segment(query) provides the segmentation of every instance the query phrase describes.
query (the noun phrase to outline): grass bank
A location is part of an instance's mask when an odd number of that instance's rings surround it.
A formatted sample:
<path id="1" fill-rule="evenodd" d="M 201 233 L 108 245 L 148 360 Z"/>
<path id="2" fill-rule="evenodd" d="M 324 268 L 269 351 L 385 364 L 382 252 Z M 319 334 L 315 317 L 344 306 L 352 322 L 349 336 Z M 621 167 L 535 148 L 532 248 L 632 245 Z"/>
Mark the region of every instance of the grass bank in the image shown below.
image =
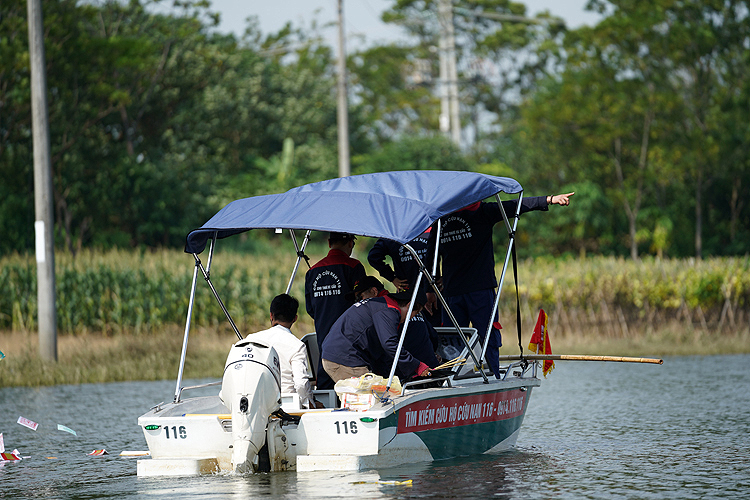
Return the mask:
<path id="1" fill-rule="evenodd" d="M 58 362 L 45 362 L 39 359 L 38 336 L 23 332 L 0 332 L 0 349 L 7 355 L 0 363 L 0 386 L 32 386 L 110 382 L 140 380 L 153 380 L 176 379 L 182 343 L 182 331 L 176 327 L 169 327 L 158 333 L 105 335 L 90 333 L 60 336 L 58 340 Z M 230 346 L 236 340 L 236 336 L 202 329 L 191 333 L 190 342 L 184 373 L 185 378 L 221 377 L 225 360 Z"/>
<path id="2" fill-rule="evenodd" d="M 41 362 L 38 355 L 38 336 L 28 332 L 0 332 L 0 349 L 7 355 L 0 363 L 0 387 L 113 382 L 118 381 L 176 379 L 183 332 L 178 326 L 171 326 L 160 331 L 147 334 L 127 334 L 103 335 L 90 332 L 78 335 L 66 335 L 58 337 L 58 363 Z M 559 334 L 550 322 L 550 336 L 553 352 L 559 354 L 584 354 L 650 357 L 689 355 L 735 354 L 750 352 L 750 334 L 748 330 L 719 336 L 697 329 L 686 331 L 680 322 L 674 322 L 661 330 L 642 334 L 635 332 L 630 337 L 609 337 L 595 334 L 577 333 Z M 217 330 L 201 328 L 191 333 L 184 374 L 184 378 L 221 378 L 224 364 L 230 345 L 237 339 L 230 329 Z M 504 332 L 502 354 L 517 354 L 518 350 L 514 327 Z M 529 335 L 523 335 L 522 344 L 526 350 Z"/>

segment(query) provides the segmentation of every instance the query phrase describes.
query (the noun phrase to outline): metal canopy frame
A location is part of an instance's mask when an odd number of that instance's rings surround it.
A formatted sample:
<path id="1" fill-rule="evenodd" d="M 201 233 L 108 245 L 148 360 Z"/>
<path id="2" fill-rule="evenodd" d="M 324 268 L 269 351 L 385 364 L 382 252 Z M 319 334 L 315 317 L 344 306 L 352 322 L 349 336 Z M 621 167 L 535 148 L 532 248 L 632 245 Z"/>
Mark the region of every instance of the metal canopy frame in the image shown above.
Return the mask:
<path id="1" fill-rule="evenodd" d="M 485 337 L 479 359 L 475 354 L 466 337 L 462 334 L 462 330 L 440 290 L 435 279 L 439 255 L 440 238 L 442 230 L 441 218 L 434 223 L 436 230 L 436 239 L 431 270 L 427 268 L 422 260 L 408 242 L 402 245 L 412 255 L 420 270 L 409 307 L 407 317 L 411 316 L 422 278 L 424 277 L 449 316 L 452 324 L 456 329 L 484 383 L 489 383 L 486 373 L 482 368 L 486 355 L 490 335 L 495 314 L 491 315 L 485 333 Z M 192 253 L 195 261 L 182 348 L 174 398 L 174 402 L 179 402 L 183 388 L 182 384 L 189 334 L 194 306 L 198 272 L 203 276 L 237 336 L 241 341 L 243 338 L 210 279 L 210 270 L 219 232 L 215 231 L 211 235 L 209 241 L 209 253 L 205 269 L 196 253 Z M 503 218 L 504 224 L 509 236 L 509 241 L 502 270 L 497 285 L 495 302 L 493 310 L 498 313 L 500 295 L 515 242 L 515 234 L 520 213 L 523 196 L 522 188 L 518 193 L 516 211 L 511 222 L 506 212 L 498 192 L 495 196 Z M 290 292 L 302 258 L 308 259 L 304 252 L 310 240 L 312 229 L 307 229 L 301 246 L 298 244 L 294 228 L 281 228 L 278 232 L 288 229 L 297 254 L 297 258 L 286 288 L 286 293 Z M 387 386 L 390 390 L 404 341 L 409 321 L 405 321 L 401 331 L 399 342 L 389 375 Z"/>

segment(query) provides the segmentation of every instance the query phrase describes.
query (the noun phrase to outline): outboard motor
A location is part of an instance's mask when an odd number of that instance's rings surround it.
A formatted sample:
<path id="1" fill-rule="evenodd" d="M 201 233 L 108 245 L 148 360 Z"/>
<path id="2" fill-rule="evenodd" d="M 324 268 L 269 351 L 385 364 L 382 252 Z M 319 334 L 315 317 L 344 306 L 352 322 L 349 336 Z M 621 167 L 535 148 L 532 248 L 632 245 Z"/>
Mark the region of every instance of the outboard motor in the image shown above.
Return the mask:
<path id="1" fill-rule="evenodd" d="M 266 427 L 271 414 L 280 408 L 280 364 L 278 356 L 274 348 L 264 343 L 250 341 L 246 339 L 235 343 L 230 350 L 225 366 L 221 389 L 219 397 L 231 413 L 233 446 L 232 453 L 232 464 L 235 472 L 253 472 L 259 450 L 264 446 L 266 439 Z"/>

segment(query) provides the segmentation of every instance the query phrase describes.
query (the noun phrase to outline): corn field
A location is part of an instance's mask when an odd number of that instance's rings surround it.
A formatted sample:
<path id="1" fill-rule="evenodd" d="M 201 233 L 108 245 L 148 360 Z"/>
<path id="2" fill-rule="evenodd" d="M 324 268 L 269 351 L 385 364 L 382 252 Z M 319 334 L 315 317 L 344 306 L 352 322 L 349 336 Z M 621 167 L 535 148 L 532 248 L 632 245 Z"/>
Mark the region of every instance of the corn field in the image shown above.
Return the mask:
<path id="1" fill-rule="evenodd" d="M 610 337 L 624 337 L 658 330 L 662 324 L 676 321 L 688 327 L 719 334 L 747 330 L 750 317 L 750 258 L 715 258 L 704 260 L 644 260 L 637 262 L 617 258 L 595 257 L 584 259 L 536 259 L 519 263 L 519 297 L 526 330 L 530 330 L 540 308 L 545 308 L 559 335 L 585 332 Z M 57 257 L 56 272 L 58 329 L 61 334 L 93 332 L 111 333 L 152 331 L 170 325 L 184 325 L 194 265 L 192 256 L 176 251 L 143 252 L 131 251 L 105 252 L 83 252 L 74 259 L 65 253 Z M 294 262 L 294 255 L 287 252 L 271 255 L 217 254 L 211 269 L 211 279 L 235 322 L 240 328 L 267 324 L 270 299 L 285 290 Z M 0 261 L 0 330 L 31 331 L 36 330 L 36 264 L 32 256 L 8 256 Z M 199 272 L 192 323 L 197 326 L 210 327 L 224 326 L 228 322 Z M 512 269 L 506 275 L 500 303 L 501 322 L 510 327 L 515 320 L 516 295 Z M 300 324 L 305 326 L 313 324 L 304 312 L 304 264 L 299 271 L 292 292 L 300 301 Z"/>
<path id="2" fill-rule="evenodd" d="M 104 253 L 89 252 L 80 254 L 74 259 L 64 254 L 56 263 L 57 319 L 60 334 L 94 331 L 107 333 L 152 331 L 168 325 L 184 324 L 188 308 L 189 292 L 195 266 L 193 256 L 177 251 L 163 251 L 152 253 L 115 251 Z M 268 319 L 268 308 L 273 296 L 285 291 L 295 256 L 279 256 L 254 257 L 224 254 L 210 270 L 210 278 L 235 322 L 240 326 L 265 324 Z M 36 287 L 36 264 L 32 258 L 13 256 L 0 261 L 0 287 L 4 292 L 0 298 L 0 330 L 31 331 L 36 329 L 37 300 Z M 214 326 L 227 320 L 199 271 L 192 322 L 195 326 Z M 303 291 L 304 275 L 299 275 L 292 293 L 300 299 L 304 309 Z"/>
<path id="3" fill-rule="evenodd" d="M 667 325 L 676 323 L 689 330 L 698 329 L 706 333 L 733 334 L 748 330 L 750 318 L 750 258 L 715 258 L 698 261 L 694 259 L 668 260 L 650 259 L 637 262 L 620 258 L 596 257 L 582 260 L 573 259 L 559 260 L 536 259 L 519 266 L 519 292 L 523 317 L 535 319 L 539 308 L 545 308 L 559 335 L 584 333 L 617 338 L 655 332 Z M 511 274 L 509 272 L 501 299 L 501 311 L 506 318 L 515 318 L 516 297 Z"/>

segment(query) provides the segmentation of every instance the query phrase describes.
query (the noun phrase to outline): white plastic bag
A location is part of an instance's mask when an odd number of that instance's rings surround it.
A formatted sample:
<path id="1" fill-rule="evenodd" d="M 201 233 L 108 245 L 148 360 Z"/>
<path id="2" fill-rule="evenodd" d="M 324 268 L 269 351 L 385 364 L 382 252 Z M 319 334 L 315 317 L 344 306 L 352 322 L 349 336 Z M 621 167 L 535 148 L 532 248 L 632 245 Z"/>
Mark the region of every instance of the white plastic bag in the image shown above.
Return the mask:
<path id="1" fill-rule="evenodd" d="M 374 391 L 378 393 L 384 392 L 387 384 L 387 378 L 371 373 L 367 373 L 361 376 L 344 379 L 336 382 L 334 389 L 338 395 L 347 393 L 354 394 L 369 394 Z M 402 389 L 399 378 L 394 376 L 389 392 L 396 394 L 400 394 Z"/>

